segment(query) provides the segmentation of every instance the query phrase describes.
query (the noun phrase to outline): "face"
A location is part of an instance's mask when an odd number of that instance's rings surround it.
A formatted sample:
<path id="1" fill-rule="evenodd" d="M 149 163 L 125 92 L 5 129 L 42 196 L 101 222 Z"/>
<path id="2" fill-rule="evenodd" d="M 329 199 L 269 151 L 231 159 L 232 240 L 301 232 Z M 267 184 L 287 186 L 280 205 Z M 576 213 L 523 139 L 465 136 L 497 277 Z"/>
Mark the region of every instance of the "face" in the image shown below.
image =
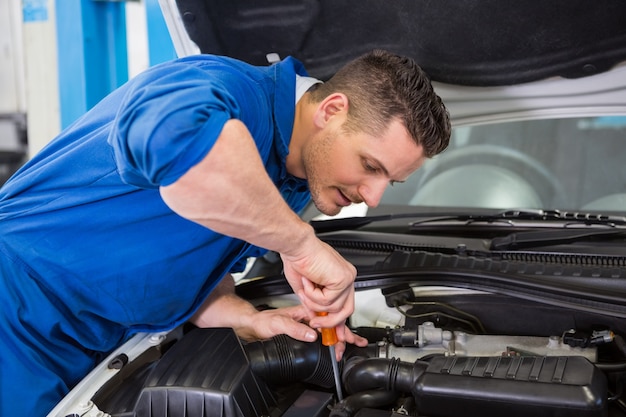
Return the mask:
<path id="1" fill-rule="evenodd" d="M 406 180 L 409 175 L 420 167 L 424 163 L 423 149 L 414 142 L 400 121 L 393 120 L 383 134 L 375 136 L 362 132 L 357 133 L 344 131 L 339 127 L 332 125 L 318 133 L 315 138 L 307 143 L 302 152 L 303 162 L 313 201 L 317 208 L 324 214 L 335 215 L 345 206 L 355 203 L 365 202 L 369 207 L 376 207 L 388 185 Z"/>

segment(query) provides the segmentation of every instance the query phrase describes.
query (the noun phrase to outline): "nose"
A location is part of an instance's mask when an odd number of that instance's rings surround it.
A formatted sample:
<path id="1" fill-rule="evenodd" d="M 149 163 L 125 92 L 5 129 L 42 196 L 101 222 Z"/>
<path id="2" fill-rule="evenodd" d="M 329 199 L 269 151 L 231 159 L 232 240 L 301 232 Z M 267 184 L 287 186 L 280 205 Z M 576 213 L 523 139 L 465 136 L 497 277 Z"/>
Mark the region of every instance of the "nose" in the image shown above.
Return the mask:
<path id="1" fill-rule="evenodd" d="M 369 181 L 360 185 L 357 190 L 359 195 L 363 201 L 369 207 L 377 207 L 386 189 L 390 182 L 385 178 L 377 178 Z"/>

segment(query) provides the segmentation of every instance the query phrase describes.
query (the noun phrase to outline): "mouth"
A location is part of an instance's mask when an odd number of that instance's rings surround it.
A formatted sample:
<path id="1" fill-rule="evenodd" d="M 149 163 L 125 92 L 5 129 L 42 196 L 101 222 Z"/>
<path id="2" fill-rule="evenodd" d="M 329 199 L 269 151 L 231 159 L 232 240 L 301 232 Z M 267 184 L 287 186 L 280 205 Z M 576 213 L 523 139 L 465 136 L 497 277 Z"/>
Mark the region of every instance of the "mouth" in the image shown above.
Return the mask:
<path id="1" fill-rule="evenodd" d="M 338 189 L 338 194 L 340 198 L 340 201 L 337 203 L 338 205 L 343 207 L 351 205 L 353 203 L 352 199 L 351 199 L 345 195 L 342 191 Z"/>

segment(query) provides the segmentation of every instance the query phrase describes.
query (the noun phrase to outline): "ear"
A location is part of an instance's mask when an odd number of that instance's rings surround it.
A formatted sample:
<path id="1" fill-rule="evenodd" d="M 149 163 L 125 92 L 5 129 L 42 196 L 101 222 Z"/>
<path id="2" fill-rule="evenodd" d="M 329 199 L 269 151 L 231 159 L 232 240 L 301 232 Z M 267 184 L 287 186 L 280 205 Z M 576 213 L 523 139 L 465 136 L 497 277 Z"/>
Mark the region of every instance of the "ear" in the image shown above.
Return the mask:
<path id="1" fill-rule="evenodd" d="M 314 122 L 317 128 L 322 128 L 332 120 L 335 116 L 344 117 L 347 115 L 349 105 L 349 101 L 346 95 L 342 93 L 332 93 L 321 102 L 318 105 L 314 115 Z"/>

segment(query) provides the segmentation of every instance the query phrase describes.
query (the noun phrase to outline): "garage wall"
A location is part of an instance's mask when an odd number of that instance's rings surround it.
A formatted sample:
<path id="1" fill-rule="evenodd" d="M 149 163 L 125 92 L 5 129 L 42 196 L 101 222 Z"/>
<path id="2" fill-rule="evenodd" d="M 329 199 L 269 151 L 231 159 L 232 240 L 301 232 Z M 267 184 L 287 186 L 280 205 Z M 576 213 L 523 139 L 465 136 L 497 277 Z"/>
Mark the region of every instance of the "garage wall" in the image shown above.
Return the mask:
<path id="1" fill-rule="evenodd" d="M 0 8 L 0 151 L 19 148 L 29 157 L 36 153 L 63 129 L 112 90 L 155 63 L 176 57 L 174 49 L 157 0 L 111 1 L 99 0 L 1 0 Z"/>

